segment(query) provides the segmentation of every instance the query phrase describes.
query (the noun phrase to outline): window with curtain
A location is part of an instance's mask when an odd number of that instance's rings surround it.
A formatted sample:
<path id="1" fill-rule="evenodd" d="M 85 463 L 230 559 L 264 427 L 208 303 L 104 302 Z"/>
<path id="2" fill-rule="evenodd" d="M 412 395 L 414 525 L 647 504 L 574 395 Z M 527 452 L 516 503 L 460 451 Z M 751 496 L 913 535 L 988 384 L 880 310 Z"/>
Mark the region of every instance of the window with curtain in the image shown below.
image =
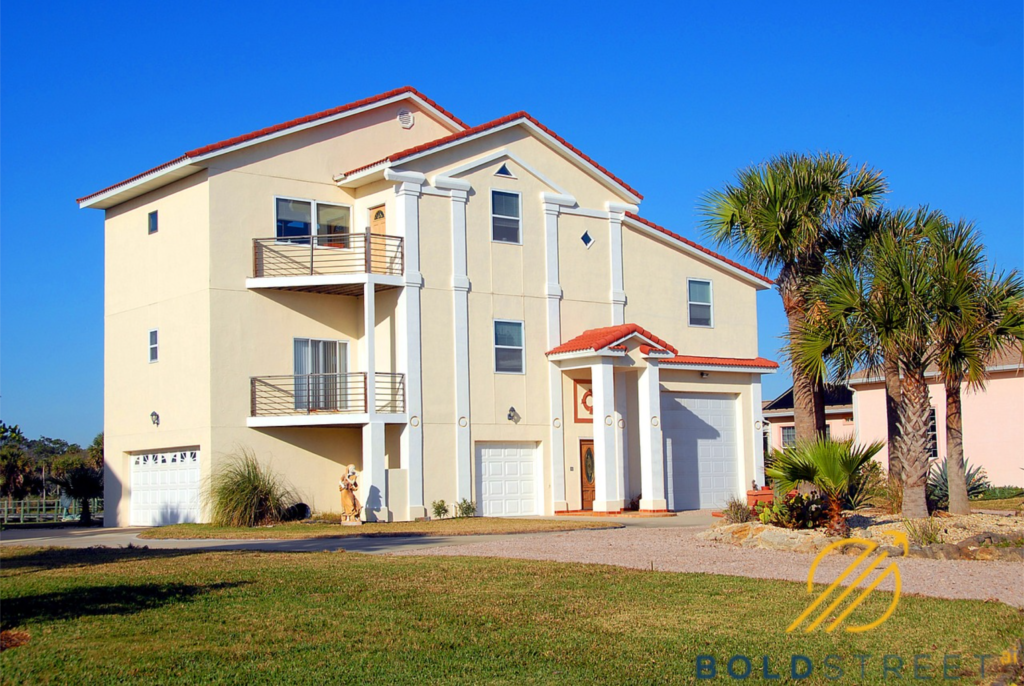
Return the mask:
<path id="1" fill-rule="evenodd" d="M 521 225 L 520 196 L 516 193 L 493 190 L 492 195 L 492 241 L 517 244 L 521 243 Z"/>
<path id="2" fill-rule="evenodd" d="M 699 327 L 709 327 L 713 326 L 712 301 L 712 288 L 711 281 L 705 280 L 689 279 L 688 284 L 688 309 L 689 325 Z"/>
<path id="3" fill-rule="evenodd" d="M 348 395 L 345 386 L 347 378 L 347 344 L 343 341 L 297 338 L 294 341 L 294 387 L 295 409 L 305 411 L 335 411 L 345 409 Z"/>
<path id="4" fill-rule="evenodd" d="M 509 321 L 495 320 L 494 325 L 495 369 L 496 373 L 523 373 L 525 369 L 523 322 L 517 321 Z"/>

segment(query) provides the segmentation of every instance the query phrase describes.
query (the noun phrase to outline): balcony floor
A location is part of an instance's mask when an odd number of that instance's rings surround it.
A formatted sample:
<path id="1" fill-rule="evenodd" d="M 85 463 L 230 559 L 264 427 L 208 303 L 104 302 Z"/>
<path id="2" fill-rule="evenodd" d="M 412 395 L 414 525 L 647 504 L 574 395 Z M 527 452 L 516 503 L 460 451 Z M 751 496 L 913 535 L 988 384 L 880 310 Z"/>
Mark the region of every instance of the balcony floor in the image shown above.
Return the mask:
<path id="1" fill-rule="evenodd" d="M 252 428 L 297 427 L 346 427 L 363 426 L 371 422 L 381 422 L 387 424 L 404 424 L 408 422 L 406 414 L 381 414 L 371 415 L 364 413 L 325 413 L 320 414 L 247 417 L 247 427 Z"/>
<path id="2" fill-rule="evenodd" d="M 375 292 L 386 291 L 404 286 L 404 277 L 395 275 L 363 274 L 353 274 L 351 275 L 314 275 L 246 278 L 246 288 L 256 290 L 276 290 L 352 296 L 363 295 L 365 283 L 372 282 Z"/>

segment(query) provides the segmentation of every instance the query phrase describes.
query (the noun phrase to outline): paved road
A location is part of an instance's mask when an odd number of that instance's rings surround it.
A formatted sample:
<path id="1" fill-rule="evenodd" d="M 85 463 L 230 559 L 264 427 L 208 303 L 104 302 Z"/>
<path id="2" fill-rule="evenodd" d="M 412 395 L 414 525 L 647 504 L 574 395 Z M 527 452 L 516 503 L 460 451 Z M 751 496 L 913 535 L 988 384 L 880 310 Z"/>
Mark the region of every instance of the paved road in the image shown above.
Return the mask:
<path id="1" fill-rule="evenodd" d="M 96 546 L 123 547 L 128 545 L 147 546 L 152 549 L 227 550 L 253 550 L 287 552 L 312 552 L 342 550 L 373 554 L 397 553 L 456 545 L 493 542 L 517 537 L 523 534 L 454 536 L 357 536 L 341 538 L 320 538 L 285 540 L 235 540 L 213 539 L 171 540 L 142 539 L 137 536 L 146 529 L 142 527 L 129 528 L 96 528 L 86 529 L 64 528 L 16 530 L 7 529 L 0 534 L 0 545 L 54 546 L 83 548 Z M 689 512 L 670 517 L 634 518 L 594 517 L 580 517 L 575 519 L 643 528 L 707 527 L 712 521 L 708 512 Z"/>

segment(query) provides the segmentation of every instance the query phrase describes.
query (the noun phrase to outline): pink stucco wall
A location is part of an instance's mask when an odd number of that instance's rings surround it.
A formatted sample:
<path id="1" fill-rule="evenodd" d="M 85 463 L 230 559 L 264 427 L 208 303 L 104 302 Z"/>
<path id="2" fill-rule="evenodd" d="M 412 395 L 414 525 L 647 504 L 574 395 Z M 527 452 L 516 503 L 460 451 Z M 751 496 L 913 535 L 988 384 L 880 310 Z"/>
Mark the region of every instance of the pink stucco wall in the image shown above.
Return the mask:
<path id="1" fill-rule="evenodd" d="M 854 426 L 852 414 L 826 418 L 826 422 L 830 427 L 830 436 L 837 440 L 851 437 L 854 432 Z M 782 428 L 794 426 L 793 417 L 788 417 L 766 417 L 765 420 L 769 423 L 770 429 L 769 443 L 771 449 L 782 449 Z"/>
<path id="2" fill-rule="evenodd" d="M 984 466 L 991 483 L 996 486 L 1009 485 L 1024 486 L 1024 372 L 1001 372 L 992 375 L 983 392 L 963 391 L 964 454 L 971 464 Z M 886 440 L 887 430 L 883 384 L 854 385 L 854 406 L 856 433 L 859 441 Z M 946 456 L 945 392 L 942 384 L 937 381 L 928 385 L 936 415 L 938 456 L 940 460 Z M 887 461 L 887 450 L 883 449 L 878 458 L 884 465 Z"/>

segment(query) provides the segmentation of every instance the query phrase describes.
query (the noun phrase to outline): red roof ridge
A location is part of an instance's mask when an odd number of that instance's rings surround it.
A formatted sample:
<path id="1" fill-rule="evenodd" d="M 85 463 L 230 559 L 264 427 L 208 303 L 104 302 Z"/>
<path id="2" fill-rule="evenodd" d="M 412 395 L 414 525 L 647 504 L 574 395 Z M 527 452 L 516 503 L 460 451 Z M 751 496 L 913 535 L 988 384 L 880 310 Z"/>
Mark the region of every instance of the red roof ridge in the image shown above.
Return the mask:
<path id="1" fill-rule="evenodd" d="M 486 131 L 519 120 L 526 120 L 532 123 L 617 184 L 638 198 L 643 199 L 642 195 L 627 183 L 540 122 L 536 118 L 524 111 L 519 111 L 490 121 L 387 156 L 375 162 L 344 172 L 346 177 L 388 162 L 393 163 L 406 158 Z"/>
<path id="2" fill-rule="evenodd" d="M 738 263 L 695 242 L 665 228 L 632 212 L 627 212 L 626 216 L 657 231 L 677 240 L 735 268 L 740 270 L 760 280 L 769 285 L 774 285 L 774 281 L 768 277 Z"/>
<path id="3" fill-rule="evenodd" d="M 463 128 L 468 128 L 467 124 L 410 85 L 396 89 L 313 114 L 298 118 L 188 151 L 179 157 L 100 190 L 77 199 L 78 203 L 127 185 L 139 179 L 179 163 L 214 152 L 219 150 L 308 123 L 333 116 L 397 96 L 408 93 L 416 96 Z"/>
<path id="4" fill-rule="evenodd" d="M 597 351 L 615 344 L 631 335 L 636 334 L 642 336 L 657 346 L 674 354 L 678 354 L 677 349 L 637 324 L 629 323 L 625 324 L 603 327 L 588 330 L 545 353 L 548 355 L 592 350 Z"/>

